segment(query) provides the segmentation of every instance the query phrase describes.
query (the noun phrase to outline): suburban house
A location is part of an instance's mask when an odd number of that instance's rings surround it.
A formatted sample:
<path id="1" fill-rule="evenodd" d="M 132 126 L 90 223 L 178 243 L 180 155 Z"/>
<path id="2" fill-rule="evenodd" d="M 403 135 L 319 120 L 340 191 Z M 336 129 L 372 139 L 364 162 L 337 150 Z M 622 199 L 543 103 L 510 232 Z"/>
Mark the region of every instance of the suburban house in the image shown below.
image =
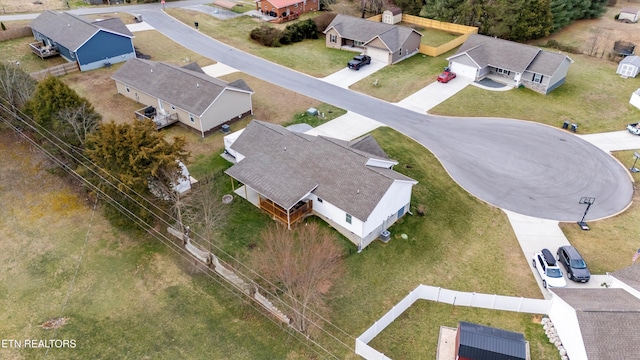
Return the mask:
<path id="1" fill-rule="evenodd" d="M 319 10 L 320 4 L 320 0 L 256 0 L 256 9 L 264 14 L 265 14 L 278 18 L 277 22 L 282 22 L 295 19 L 299 17 L 299 15 L 309 12 Z"/>
<path id="2" fill-rule="evenodd" d="M 456 54 L 448 58 L 449 68 L 459 76 L 477 81 L 487 78 L 515 87 L 523 86 L 540 93 L 546 94 L 564 83 L 569 67 L 573 60 L 567 56 L 557 52 L 546 51 L 536 47 L 478 34 L 472 34 L 459 49 Z"/>
<path id="3" fill-rule="evenodd" d="M 622 21 L 632 22 L 635 23 L 639 20 L 640 12 L 638 9 L 634 8 L 622 8 L 618 16 L 617 20 Z"/>
<path id="4" fill-rule="evenodd" d="M 523 334 L 490 327 L 472 323 L 460 321 L 457 328 L 455 343 L 455 355 L 454 359 L 463 360 L 528 360 L 528 344 L 525 339 Z"/>
<path id="5" fill-rule="evenodd" d="M 355 50 L 369 56 L 374 60 L 389 64 L 393 64 L 416 54 L 419 50 L 422 34 L 411 28 L 402 26 L 388 24 L 383 22 L 375 22 L 360 18 L 338 14 L 325 30 L 326 40 L 326 46 L 331 48 Z"/>
<path id="6" fill-rule="evenodd" d="M 96 21 L 88 21 L 65 12 L 57 13 L 50 11 L 44 11 L 29 24 L 38 43 L 30 44 L 32 51 L 41 57 L 45 57 L 50 54 L 59 54 L 68 61 L 77 63 L 81 71 L 92 70 L 130 59 L 136 57 L 133 42 L 133 35 L 119 17 Z"/>
<path id="7" fill-rule="evenodd" d="M 217 79 L 205 74 L 199 66 L 195 63 L 180 67 L 165 63 L 145 60 L 136 58 L 128 61 L 115 72 L 111 78 L 115 81 L 118 93 L 147 106 L 135 113 L 139 119 L 147 117 L 154 121 L 159 128 L 178 122 L 200 133 L 202 137 L 211 132 L 219 129 L 225 124 L 230 123 L 253 113 L 252 108 L 252 96 L 253 92 L 242 79 L 230 83 Z"/>
<path id="8" fill-rule="evenodd" d="M 553 298 L 553 305 L 549 314 L 553 321 L 557 331 L 571 359 L 627 359 L 638 358 L 637 340 L 640 333 L 640 264 L 635 264 L 607 275 L 612 279 L 610 287 L 594 288 L 558 288 L 552 290 Z"/>
<path id="9" fill-rule="evenodd" d="M 393 25 L 401 22 L 402 20 L 402 9 L 398 7 L 392 7 L 389 9 L 385 10 L 382 14 L 382 22 L 384 23 Z"/>
<path id="10" fill-rule="evenodd" d="M 633 55 L 631 56 L 627 56 L 619 62 L 616 73 L 626 78 L 632 77 L 636 77 L 640 70 L 640 57 Z"/>
<path id="11" fill-rule="evenodd" d="M 395 222 L 409 211 L 412 188 L 416 181 L 393 170 L 397 162 L 388 158 L 375 140 L 369 135 L 349 142 L 321 136 L 315 136 L 294 132 L 278 125 L 254 120 L 244 130 L 225 136 L 225 153 L 234 157 L 235 164 L 225 171 L 229 176 L 242 184 L 235 192 L 289 227 L 297 221 L 311 214 L 317 215 L 352 241 L 360 251 L 383 233 Z"/>

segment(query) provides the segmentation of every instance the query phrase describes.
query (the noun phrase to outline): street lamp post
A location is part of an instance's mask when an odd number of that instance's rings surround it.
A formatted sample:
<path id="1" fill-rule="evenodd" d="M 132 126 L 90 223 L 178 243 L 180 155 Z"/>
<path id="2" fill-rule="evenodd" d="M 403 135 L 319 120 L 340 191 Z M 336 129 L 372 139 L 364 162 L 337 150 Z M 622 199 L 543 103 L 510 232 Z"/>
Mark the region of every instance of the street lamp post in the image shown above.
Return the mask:
<path id="1" fill-rule="evenodd" d="M 582 197 L 579 202 L 579 204 L 586 204 L 587 206 L 581 220 L 577 223 L 583 231 L 584 230 L 590 230 L 590 229 L 586 222 L 584 221 L 587 214 L 591 205 L 595 202 L 595 197 Z"/>

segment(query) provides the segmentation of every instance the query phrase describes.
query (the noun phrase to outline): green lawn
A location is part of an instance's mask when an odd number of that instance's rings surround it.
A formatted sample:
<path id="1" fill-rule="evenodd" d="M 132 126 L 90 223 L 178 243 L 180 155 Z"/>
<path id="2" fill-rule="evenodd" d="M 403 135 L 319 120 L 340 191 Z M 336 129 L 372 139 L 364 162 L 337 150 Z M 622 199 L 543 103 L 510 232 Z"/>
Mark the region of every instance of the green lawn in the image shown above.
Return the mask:
<path id="1" fill-rule="evenodd" d="M 437 47 L 455 39 L 461 36 L 460 34 L 455 34 L 448 32 L 436 29 L 430 28 L 422 28 L 417 30 L 423 35 L 421 39 L 421 44 L 430 46 Z"/>
<path id="2" fill-rule="evenodd" d="M 432 109 L 429 113 L 452 116 L 486 116 L 523 119 L 558 126 L 567 121 L 579 124 L 579 133 L 593 133 L 620 130 L 624 129 L 627 123 L 637 122 L 639 111 L 628 103 L 632 92 L 640 87 L 640 78 L 623 79 L 615 73 L 617 65 L 612 62 L 583 55 L 570 55 L 574 62 L 571 66 L 565 83 L 547 95 L 542 95 L 524 88 L 501 92 L 488 91 L 473 86 L 469 86 L 456 95 Z"/>
<path id="3" fill-rule="evenodd" d="M 189 25 L 196 21 L 199 22 L 199 29 L 202 33 L 210 35 L 218 40 L 242 50 L 276 63 L 316 77 L 323 77 L 344 68 L 349 59 L 353 57 L 352 52 L 326 48 L 324 38 L 313 40 L 307 40 L 291 45 L 276 47 L 265 47 L 249 39 L 249 33 L 255 28 L 259 27 L 261 23 L 254 19 L 246 16 L 227 20 L 220 20 L 202 13 L 181 9 L 167 9 L 168 14 Z"/>
<path id="4" fill-rule="evenodd" d="M 6 41 L 0 42 L 0 61 L 3 63 L 19 63 L 19 65 L 25 72 L 29 73 L 41 70 L 58 65 L 66 63 L 66 60 L 59 56 L 42 59 L 33 53 L 28 45 L 36 40 L 31 37 L 23 37 Z"/>
<path id="5" fill-rule="evenodd" d="M 421 54 L 417 54 L 396 64 L 387 66 L 379 71 L 350 86 L 350 89 L 360 92 L 391 102 L 397 102 L 405 98 L 428 85 L 434 81 L 438 75 L 448 63 L 446 57 L 454 53 L 452 51 L 438 57 L 431 57 Z"/>

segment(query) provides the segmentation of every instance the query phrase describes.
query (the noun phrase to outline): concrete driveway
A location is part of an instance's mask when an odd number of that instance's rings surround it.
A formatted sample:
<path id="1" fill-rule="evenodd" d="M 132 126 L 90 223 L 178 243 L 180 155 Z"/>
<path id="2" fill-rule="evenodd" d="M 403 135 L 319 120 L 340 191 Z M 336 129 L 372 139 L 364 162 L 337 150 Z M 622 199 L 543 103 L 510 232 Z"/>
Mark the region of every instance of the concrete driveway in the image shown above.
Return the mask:
<path id="1" fill-rule="evenodd" d="M 353 84 L 373 74 L 388 65 L 384 63 L 372 60 L 371 64 L 365 66 L 359 70 L 354 70 L 347 68 L 345 63 L 345 68 L 341 70 L 330 75 L 320 79 L 321 80 L 326 82 L 346 89 Z"/>
<path id="2" fill-rule="evenodd" d="M 622 131 L 619 131 L 595 134 L 577 135 L 581 138 L 591 143 L 606 152 L 625 150 L 633 150 L 640 149 L 640 136 L 629 133 L 626 129 Z"/>
<path id="3" fill-rule="evenodd" d="M 457 77 L 448 83 L 440 83 L 434 79 L 433 83 L 395 104 L 401 107 L 414 111 L 422 113 L 428 112 L 431 109 L 460 91 L 473 82 L 471 79 L 461 77 Z"/>

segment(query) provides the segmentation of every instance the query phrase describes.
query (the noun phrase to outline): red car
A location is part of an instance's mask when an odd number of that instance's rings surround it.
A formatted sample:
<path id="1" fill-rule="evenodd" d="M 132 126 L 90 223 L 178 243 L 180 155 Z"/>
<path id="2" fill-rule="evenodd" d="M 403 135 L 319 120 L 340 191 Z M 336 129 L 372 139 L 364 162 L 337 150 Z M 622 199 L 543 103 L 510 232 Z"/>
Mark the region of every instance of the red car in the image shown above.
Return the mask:
<path id="1" fill-rule="evenodd" d="M 444 83 L 448 83 L 448 82 L 456 77 L 456 75 L 455 73 L 448 70 L 446 70 L 440 74 L 437 79 L 438 82 Z"/>

